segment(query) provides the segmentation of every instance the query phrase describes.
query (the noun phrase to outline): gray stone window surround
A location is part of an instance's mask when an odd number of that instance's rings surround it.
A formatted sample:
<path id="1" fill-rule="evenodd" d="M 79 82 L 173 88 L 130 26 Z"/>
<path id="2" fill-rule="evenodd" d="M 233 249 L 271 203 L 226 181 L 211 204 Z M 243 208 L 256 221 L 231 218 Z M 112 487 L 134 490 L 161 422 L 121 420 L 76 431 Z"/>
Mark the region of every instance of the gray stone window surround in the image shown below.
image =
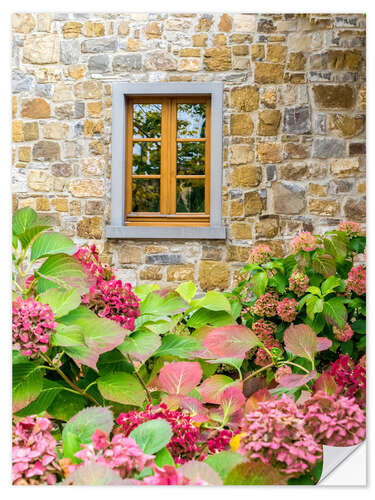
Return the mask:
<path id="1" fill-rule="evenodd" d="M 106 226 L 106 237 L 119 239 L 123 238 L 132 239 L 225 239 L 226 235 L 226 230 L 222 223 L 222 134 L 223 84 L 219 82 L 199 83 L 182 82 L 160 83 L 132 83 L 114 82 L 112 86 L 112 168 L 111 191 L 111 224 Z M 211 96 L 211 151 L 210 226 L 204 227 L 180 226 L 176 227 L 158 226 L 127 226 L 124 219 L 125 195 L 125 144 L 126 116 L 126 96 L 141 95 L 185 95 L 203 94 Z"/>

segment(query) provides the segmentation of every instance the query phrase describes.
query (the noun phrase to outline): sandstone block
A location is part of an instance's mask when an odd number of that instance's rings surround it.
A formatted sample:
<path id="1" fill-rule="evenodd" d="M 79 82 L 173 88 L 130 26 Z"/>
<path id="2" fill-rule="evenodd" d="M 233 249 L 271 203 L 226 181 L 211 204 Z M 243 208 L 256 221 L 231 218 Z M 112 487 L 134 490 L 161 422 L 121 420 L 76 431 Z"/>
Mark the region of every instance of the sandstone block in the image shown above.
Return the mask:
<path id="1" fill-rule="evenodd" d="M 366 203 L 364 199 L 348 199 L 344 206 L 344 212 L 347 220 L 351 220 L 360 222 L 364 222 L 366 219 Z"/>
<path id="2" fill-rule="evenodd" d="M 225 13 L 221 15 L 218 25 L 218 30 L 223 32 L 227 32 L 231 31 L 232 27 L 232 17 L 229 15 Z"/>
<path id="3" fill-rule="evenodd" d="M 162 279 L 162 270 L 161 266 L 146 266 L 146 267 L 140 270 L 140 279 L 143 280 L 154 281 L 158 281 Z"/>
<path id="4" fill-rule="evenodd" d="M 233 222 L 231 227 L 233 238 L 237 240 L 244 240 L 251 239 L 252 235 L 251 225 L 245 222 L 235 221 L 237 222 Z"/>
<path id="5" fill-rule="evenodd" d="M 230 165 L 238 165 L 247 164 L 253 161 L 254 157 L 253 148 L 248 144 L 234 144 L 230 146 L 230 154 L 231 152 L 230 161 Z"/>
<path id="6" fill-rule="evenodd" d="M 354 158 L 346 159 L 337 159 L 331 160 L 330 166 L 331 172 L 335 177 L 342 178 L 355 176 L 360 173 L 359 167 L 359 163 L 358 159 Z"/>
<path id="7" fill-rule="evenodd" d="M 254 82 L 262 84 L 282 83 L 284 75 L 284 65 L 276 63 L 256 62 L 255 64 L 254 77 Z"/>
<path id="8" fill-rule="evenodd" d="M 12 123 L 12 141 L 15 142 L 23 142 L 24 139 L 23 134 L 23 124 L 22 120 L 14 120 Z"/>
<path id="9" fill-rule="evenodd" d="M 51 188 L 51 177 L 49 173 L 41 170 L 29 170 L 27 182 L 28 187 L 32 190 L 36 191 L 49 192 Z"/>
<path id="10" fill-rule="evenodd" d="M 246 113 L 242 113 L 240 114 L 232 114 L 231 119 L 230 126 L 231 134 L 235 136 L 247 136 L 252 134 L 254 127 L 253 121 L 252 120 L 250 114 Z"/>
<path id="11" fill-rule="evenodd" d="M 42 161 L 54 161 L 60 159 L 60 147 L 58 143 L 50 141 L 43 140 L 34 144 L 32 153 L 33 155 L 33 160 Z"/>
<path id="12" fill-rule="evenodd" d="M 73 196 L 80 198 L 91 197 L 102 197 L 104 194 L 104 187 L 103 180 L 99 179 L 93 180 L 95 179 L 75 179 L 70 182 L 69 188 Z"/>
<path id="13" fill-rule="evenodd" d="M 23 127 L 24 141 L 30 141 L 39 139 L 39 131 L 38 122 L 34 121 L 36 122 L 24 122 Z"/>
<path id="14" fill-rule="evenodd" d="M 83 175 L 92 176 L 102 176 L 104 173 L 104 159 L 100 158 L 94 158 L 89 158 L 82 160 L 81 165 L 81 171 Z"/>
<path id="15" fill-rule="evenodd" d="M 284 63 L 286 58 L 286 54 L 287 48 L 285 45 L 279 44 L 269 44 L 267 50 L 267 59 L 269 62 L 278 63 Z"/>
<path id="16" fill-rule="evenodd" d="M 83 25 L 81 23 L 77 22 L 68 22 L 63 25 L 62 30 L 63 35 L 65 39 L 68 39 L 77 38 L 81 33 Z"/>
<path id="17" fill-rule="evenodd" d="M 281 118 L 281 112 L 278 110 L 265 110 L 260 112 L 259 111 L 258 120 L 258 127 L 257 134 L 264 136 L 273 136 L 278 134 L 278 129 L 280 124 Z"/>
<path id="18" fill-rule="evenodd" d="M 302 187 L 297 185 L 284 182 L 277 182 L 279 183 L 274 183 L 272 189 L 273 193 L 274 209 L 276 213 L 285 215 L 288 214 L 292 215 L 301 213 L 305 207 L 305 191 Z"/>
<path id="19" fill-rule="evenodd" d="M 62 139 L 67 137 L 69 132 L 69 125 L 65 123 L 57 122 L 48 122 L 42 126 L 42 129 L 44 138 L 49 139 Z"/>
<path id="20" fill-rule="evenodd" d="M 249 216 L 259 214 L 262 212 L 263 208 L 263 203 L 261 198 L 258 192 L 246 192 L 244 196 L 244 212 L 245 216 Z"/>
<path id="21" fill-rule="evenodd" d="M 54 209 L 58 212 L 68 212 L 68 199 L 66 198 L 55 198 L 57 199 L 53 199 L 52 202 Z"/>
<path id="22" fill-rule="evenodd" d="M 121 248 L 121 250 L 119 254 L 119 259 L 120 263 L 125 264 L 138 264 L 142 263 L 142 250 L 140 247 L 133 245 L 126 245 Z"/>
<path id="23" fill-rule="evenodd" d="M 224 262 L 218 261 L 201 261 L 199 265 L 199 283 L 202 290 L 206 291 L 215 289 L 224 290 L 229 286 L 229 282 L 230 274 L 229 266 Z"/>
<path id="24" fill-rule="evenodd" d="M 258 109 L 259 103 L 259 92 L 257 87 L 253 86 L 243 86 L 241 87 L 235 87 L 231 92 L 231 105 L 238 111 L 242 111 L 247 112 L 252 111 Z"/>
<path id="25" fill-rule="evenodd" d="M 88 37 L 99 37 L 104 36 L 105 32 L 104 25 L 102 24 L 104 23 L 87 21 L 85 24 L 85 35 Z"/>
<path id="26" fill-rule="evenodd" d="M 257 144 L 257 150 L 258 158 L 261 163 L 276 163 L 281 162 L 282 158 L 282 151 L 280 143 L 271 143 L 263 142 Z"/>
<path id="27" fill-rule="evenodd" d="M 101 223 L 102 219 L 99 217 L 83 217 L 77 224 L 77 236 L 82 238 L 89 239 L 102 239 L 102 234 Z"/>
<path id="28" fill-rule="evenodd" d="M 251 165 L 246 165 L 244 166 L 240 166 L 233 169 L 231 179 L 231 187 L 254 187 L 258 186 L 261 180 L 261 170 L 259 167 Z"/>
<path id="29" fill-rule="evenodd" d="M 339 207 L 339 202 L 332 200 L 323 200 L 311 199 L 308 203 L 308 208 L 309 212 L 316 215 L 327 216 L 331 217 L 338 215 Z"/>
<path id="30" fill-rule="evenodd" d="M 184 265 L 172 265 L 167 267 L 167 281 L 175 281 L 177 282 L 194 280 L 194 264 L 186 264 Z"/>
<path id="31" fill-rule="evenodd" d="M 28 34 L 28 33 L 32 32 L 35 26 L 35 22 L 34 17 L 30 14 L 20 13 L 16 13 L 12 15 L 12 30 L 18 33 Z"/>
<path id="32" fill-rule="evenodd" d="M 279 218 L 276 216 L 261 216 L 255 225 L 255 232 L 257 238 L 271 238 L 275 237 L 278 233 L 279 227 Z"/>
<path id="33" fill-rule="evenodd" d="M 59 62 L 59 40 L 57 34 L 29 34 L 31 35 L 26 35 L 24 43 L 23 58 L 24 62 L 34 64 L 50 64 Z"/>
<path id="34" fill-rule="evenodd" d="M 87 80 L 80 82 L 76 83 L 74 87 L 74 92 L 76 97 L 86 99 L 101 99 L 102 95 L 102 86 L 100 82 L 91 80 Z"/>
<path id="35" fill-rule="evenodd" d="M 356 136 L 363 132 L 365 124 L 365 118 L 363 115 L 355 116 L 354 117 L 342 114 L 334 114 L 329 116 L 329 129 L 333 131 L 337 136 L 347 138 Z"/>
<path id="36" fill-rule="evenodd" d="M 316 106 L 320 109 L 348 109 L 352 107 L 354 103 L 354 99 L 353 90 L 351 86 L 347 85 L 314 85 L 313 90 L 314 98 Z"/>
<path id="37" fill-rule="evenodd" d="M 205 50 L 204 57 L 204 61 L 207 70 L 212 71 L 223 71 L 230 70 L 232 65 L 230 48 L 226 47 L 216 47 L 210 48 Z"/>
<path id="38" fill-rule="evenodd" d="M 42 118 L 46 118 L 50 117 L 51 112 L 49 103 L 45 100 L 41 98 L 36 98 L 32 99 L 23 99 L 21 107 L 21 114 L 23 118 L 32 118 L 37 119 Z"/>
<path id="39" fill-rule="evenodd" d="M 237 32 L 243 32 L 247 33 L 256 31 L 256 15 L 250 14 L 236 14 L 234 15 L 233 16 L 233 30 Z"/>

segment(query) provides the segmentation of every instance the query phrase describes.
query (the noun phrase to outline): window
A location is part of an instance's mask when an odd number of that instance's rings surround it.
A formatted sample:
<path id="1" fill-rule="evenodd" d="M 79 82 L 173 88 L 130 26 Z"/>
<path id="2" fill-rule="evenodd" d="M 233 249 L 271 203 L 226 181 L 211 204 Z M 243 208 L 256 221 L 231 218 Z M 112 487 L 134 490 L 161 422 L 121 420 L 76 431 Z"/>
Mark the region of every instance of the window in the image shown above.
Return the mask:
<path id="1" fill-rule="evenodd" d="M 137 84 L 117 84 L 113 85 L 112 124 L 112 170 L 111 225 L 107 227 L 107 237 L 120 238 L 225 238 L 225 229 L 221 223 L 222 139 L 222 84 L 193 83 Z"/>

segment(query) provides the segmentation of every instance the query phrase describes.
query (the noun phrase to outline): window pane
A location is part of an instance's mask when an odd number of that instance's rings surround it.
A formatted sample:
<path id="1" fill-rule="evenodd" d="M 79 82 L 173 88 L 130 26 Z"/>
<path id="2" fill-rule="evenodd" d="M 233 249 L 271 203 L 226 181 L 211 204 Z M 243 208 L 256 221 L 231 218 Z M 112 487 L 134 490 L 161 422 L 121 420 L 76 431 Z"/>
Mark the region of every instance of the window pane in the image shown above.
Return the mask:
<path id="1" fill-rule="evenodd" d="M 176 213 L 201 213 L 205 211 L 205 183 L 204 179 L 177 179 L 176 202 Z"/>
<path id="2" fill-rule="evenodd" d="M 152 179 L 148 180 L 144 179 L 132 179 L 132 212 L 160 212 L 160 179 Z"/>
<path id="3" fill-rule="evenodd" d="M 133 136 L 136 138 L 159 138 L 161 135 L 161 104 L 133 104 Z"/>
<path id="4" fill-rule="evenodd" d="M 177 104 L 177 138 L 201 138 L 205 137 L 206 109 L 206 104 Z"/>
<path id="5" fill-rule="evenodd" d="M 160 142 L 134 142 L 133 145 L 133 159 L 132 168 L 133 174 L 138 175 L 152 174 L 156 175 L 160 174 Z"/>
<path id="6" fill-rule="evenodd" d="M 205 142 L 177 142 L 177 175 L 205 175 Z"/>

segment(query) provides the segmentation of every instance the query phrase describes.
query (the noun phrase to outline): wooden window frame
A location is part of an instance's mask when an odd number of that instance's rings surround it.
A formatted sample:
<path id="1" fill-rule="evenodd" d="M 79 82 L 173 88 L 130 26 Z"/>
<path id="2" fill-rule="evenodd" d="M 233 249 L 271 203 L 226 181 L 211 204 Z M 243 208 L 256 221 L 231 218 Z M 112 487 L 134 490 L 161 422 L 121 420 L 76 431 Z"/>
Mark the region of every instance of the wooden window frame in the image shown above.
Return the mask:
<path id="1" fill-rule="evenodd" d="M 125 190 L 125 224 L 132 225 L 148 226 L 157 224 L 168 226 L 210 226 L 210 179 L 211 95 L 197 95 L 149 96 L 139 95 L 126 97 L 126 106 L 127 110 L 125 140 L 125 167 L 126 171 Z M 162 104 L 161 129 L 161 138 L 145 139 L 149 142 L 160 142 L 161 154 L 161 166 L 159 175 L 137 175 L 132 173 L 133 147 L 134 142 L 145 142 L 144 138 L 133 138 L 133 108 L 134 104 Z M 206 104 L 206 122 L 204 138 L 177 138 L 177 104 Z M 204 197 L 205 213 L 176 213 L 176 191 L 177 179 L 205 179 L 205 193 Z M 132 179 L 160 179 L 160 212 L 151 213 L 147 212 L 132 212 Z M 177 160 L 177 146 L 178 142 L 205 142 L 205 175 L 178 175 L 176 166 Z"/>
<path id="2" fill-rule="evenodd" d="M 222 116 L 223 84 L 218 82 L 210 83 L 171 82 L 165 83 L 125 83 L 117 82 L 112 84 L 112 153 L 111 194 L 110 198 L 111 206 L 111 222 L 106 228 L 106 238 L 157 239 L 161 238 L 176 239 L 226 239 L 226 230 L 222 223 Z M 205 208 L 206 212 L 200 220 L 199 214 L 178 214 L 177 219 L 175 214 L 162 215 L 162 219 L 148 213 L 143 220 L 137 214 L 137 220 L 129 220 L 126 209 L 129 198 L 126 188 L 126 164 L 128 156 L 126 152 L 126 135 L 128 120 L 128 110 L 127 101 L 135 96 L 146 96 L 154 103 L 156 98 L 177 97 L 185 101 L 191 97 L 194 101 L 201 96 L 207 96 L 211 103 L 211 122 L 209 126 L 209 148 L 208 157 L 210 162 L 209 171 L 209 195 L 206 199 L 210 202 Z"/>

